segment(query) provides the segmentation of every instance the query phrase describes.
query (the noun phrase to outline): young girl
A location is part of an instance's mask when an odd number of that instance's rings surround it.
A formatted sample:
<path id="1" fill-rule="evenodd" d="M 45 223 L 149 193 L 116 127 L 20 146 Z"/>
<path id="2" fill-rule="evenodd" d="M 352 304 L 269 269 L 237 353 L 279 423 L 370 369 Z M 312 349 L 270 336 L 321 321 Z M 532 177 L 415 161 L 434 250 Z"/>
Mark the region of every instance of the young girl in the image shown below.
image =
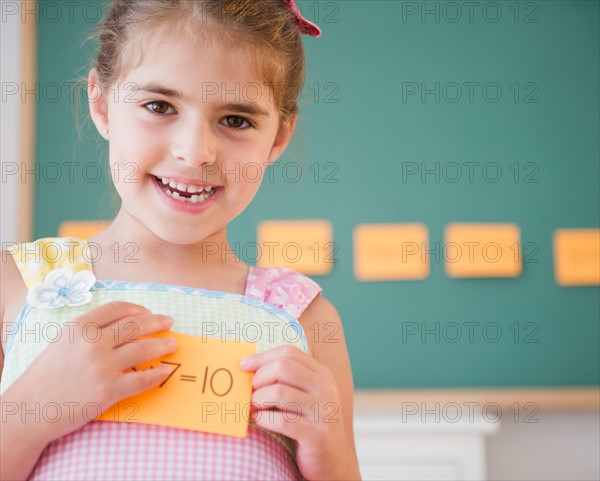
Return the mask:
<path id="1" fill-rule="evenodd" d="M 122 206 L 108 229 L 90 239 L 47 238 L 15 246 L 3 256 L 1 286 L 3 368 L 0 389 L 2 405 L 1 479 L 93 479 L 359 479 L 352 429 L 352 376 L 339 316 L 314 281 L 289 269 L 249 267 L 233 255 L 227 240 L 227 225 L 251 202 L 261 183 L 238 174 L 249 164 L 267 166 L 282 154 L 293 135 L 305 69 L 301 33 L 319 36 L 319 28 L 302 18 L 293 0 L 115 0 L 99 28 L 99 51 L 88 80 L 91 118 L 108 143 L 111 172 Z M 133 323 L 136 339 L 167 329 L 192 335 L 199 334 L 205 321 L 215 319 L 215 305 L 233 319 L 272 319 L 279 328 L 292 326 L 302 334 L 297 340 L 262 335 L 256 353 L 241 364 L 252 376 L 252 417 L 247 436 L 242 438 L 151 424 L 92 420 L 80 407 L 95 404 L 106 410 L 116 402 L 160 385 L 172 369 L 130 370 L 134 366 L 172 353 L 178 348 L 166 337 L 123 342 Z M 338 327 L 338 337 L 327 344 L 305 332 Z M 102 334 L 97 342 L 88 342 L 83 334 L 91 324 Z M 62 329 L 52 342 L 46 328 L 52 324 Z M 300 407 L 300 417 L 285 412 L 288 406 Z"/>

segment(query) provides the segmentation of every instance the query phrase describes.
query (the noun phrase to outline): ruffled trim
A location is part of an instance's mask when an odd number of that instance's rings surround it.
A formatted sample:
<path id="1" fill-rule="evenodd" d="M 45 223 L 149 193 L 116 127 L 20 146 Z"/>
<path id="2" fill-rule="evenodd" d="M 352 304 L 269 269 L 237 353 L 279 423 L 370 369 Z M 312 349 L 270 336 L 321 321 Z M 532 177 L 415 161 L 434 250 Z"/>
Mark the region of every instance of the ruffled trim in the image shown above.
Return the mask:
<path id="1" fill-rule="evenodd" d="M 28 289 L 34 285 L 44 282 L 47 275 L 55 269 L 68 268 L 75 273 L 82 271 L 93 271 L 89 254 L 86 248 L 86 243 L 75 237 L 48 237 L 26 243 L 14 244 L 7 247 L 8 251 L 12 256 Z"/>

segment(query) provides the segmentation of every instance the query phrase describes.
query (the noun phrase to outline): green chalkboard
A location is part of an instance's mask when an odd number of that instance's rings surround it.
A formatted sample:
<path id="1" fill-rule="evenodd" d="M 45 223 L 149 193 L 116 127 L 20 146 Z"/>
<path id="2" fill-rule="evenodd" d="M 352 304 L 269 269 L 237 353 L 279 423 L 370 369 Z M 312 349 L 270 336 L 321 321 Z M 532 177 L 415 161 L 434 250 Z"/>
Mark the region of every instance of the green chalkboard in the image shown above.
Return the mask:
<path id="1" fill-rule="evenodd" d="M 600 222 L 599 161 L 599 2 L 590 1 L 413 2 L 364 0 L 356 1 L 299 1 L 301 10 L 324 29 L 321 39 L 305 38 L 309 66 L 296 138 L 249 208 L 230 227 L 231 242 L 254 242 L 257 223 L 264 219 L 327 219 L 332 221 L 338 261 L 330 275 L 315 278 L 338 309 L 343 320 L 357 387 L 593 386 L 599 384 L 600 297 L 598 287 L 560 287 L 555 283 L 552 258 L 552 233 L 559 227 L 598 227 Z M 64 86 L 82 74 L 93 45 L 81 44 L 106 4 L 85 1 L 70 14 L 66 6 L 61 17 L 40 15 L 38 43 L 38 77 L 42 89 L 37 114 L 37 168 L 47 170 L 36 186 L 35 237 L 56 235 L 59 223 L 66 219 L 105 219 L 114 212 L 106 174 L 100 177 L 96 167 L 105 165 L 107 152 L 88 122 L 77 131 L 75 119 L 76 103 Z M 529 244 L 521 277 L 509 279 L 451 279 L 445 274 L 443 260 L 432 257 L 431 275 L 424 281 L 359 283 L 353 277 L 352 230 L 357 223 L 422 222 L 428 226 L 431 245 L 442 245 L 444 227 L 451 222 L 513 222 L 520 226 L 523 245 Z M 51 163 L 74 162 L 74 177 L 51 178 Z M 60 98 L 52 94 L 53 84 L 62 86 Z"/>

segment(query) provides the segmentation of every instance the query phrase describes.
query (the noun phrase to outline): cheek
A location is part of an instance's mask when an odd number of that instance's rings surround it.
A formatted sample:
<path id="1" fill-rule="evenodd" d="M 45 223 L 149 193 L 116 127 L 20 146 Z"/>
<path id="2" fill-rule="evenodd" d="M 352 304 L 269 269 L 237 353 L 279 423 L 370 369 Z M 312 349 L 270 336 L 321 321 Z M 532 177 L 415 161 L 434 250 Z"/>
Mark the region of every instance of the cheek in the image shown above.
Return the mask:
<path id="1" fill-rule="evenodd" d="M 123 189 L 128 189 L 135 188 L 145 173 L 147 168 L 142 161 L 146 156 L 137 150 L 138 146 L 136 143 L 124 141 L 115 142 L 114 150 L 111 142 L 110 155 L 110 167 L 112 180 L 120 194 Z"/>
<path id="2" fill-rule="evenodd" d="M 160 136 L 157 135 L 157 130 L 155 125 L 145 117 L 142 107 L 138 106 L 117 104 L 109 116 L 110 136 L 110 140 L 119 145 L 119 150 L 127 152 L 143 151 L 155 146 L 160 140 Z"/>
<path id="3" fill-rule="evenodd" d="M 248 143 L 233 148 L 225 146 L 220 150 L 220 155 L 225 161 L 221 168 L 223 170 L 222 175 L 229 185 L 241 184 L 239 188 L 250 189 L 257 188 L 266 174 L 267 167 L 266 162 L 269 152 L 260 146 L 254 145 Z"/>
<path id="4" fill-rule="evenodd" d="M 241 173 L 241 182 L 245 183 L 245 188 L 251 191 L 257 189 L 265 175 L 265 166 L 258 162 L 249 162 L 242 164 Z"/>
<path id="5" fill-rule="evenodd" d="M 111 135 L 109 151 L 111 168 L 113 175 L 113 180 L 115 183 L 133 179 L 141 179 L 155 165 L 164 157 L 163 153 L 164 147 L 159 136 L 151 133 L 148 128 L 137 125 L 120 130 Z"/>

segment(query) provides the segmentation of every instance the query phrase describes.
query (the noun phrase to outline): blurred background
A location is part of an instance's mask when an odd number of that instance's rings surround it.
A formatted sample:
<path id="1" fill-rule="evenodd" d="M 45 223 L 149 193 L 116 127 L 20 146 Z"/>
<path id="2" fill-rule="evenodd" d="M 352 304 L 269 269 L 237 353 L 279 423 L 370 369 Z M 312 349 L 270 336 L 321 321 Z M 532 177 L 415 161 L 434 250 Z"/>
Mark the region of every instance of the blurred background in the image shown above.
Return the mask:
<path id="1" fill-rule="evenodd" d="M 357 391 L 357 440 L 366 477 L 382 479 L 599 479 L 600 312 L 598 246 L 600 219 L 600 34 L 598 1 L 413 2 L 368 0 L 298 1 L 304 16 L 322 27 L 322 38 L 303 37 L 309 64 L 296 136 L 285 154 L 269 171 L 255 200 L 229 229 L 230 242 L 247 263 L 260 262 L 255 242 L 271 238 L 264 221 L 318 221 L 318 240 L 333 249 L 314 268 L 303 269 L 319 283 L 343 320 Z M 84 40 L 106 11 L 107 1 L 2 1 L 1 240 L 4 244 L 59 235 L 66 221 L 110 220 L 117 208 L 108 170 L 106 145 L 89 121 L 84 88 L 77 88 L 78 79 L 86 76 L 95 44 Z M 487 242 L 504 248 L 501 255 L 494 249 L 474 271 L 465 253 L 448 250 L 458 239 Z"/>

